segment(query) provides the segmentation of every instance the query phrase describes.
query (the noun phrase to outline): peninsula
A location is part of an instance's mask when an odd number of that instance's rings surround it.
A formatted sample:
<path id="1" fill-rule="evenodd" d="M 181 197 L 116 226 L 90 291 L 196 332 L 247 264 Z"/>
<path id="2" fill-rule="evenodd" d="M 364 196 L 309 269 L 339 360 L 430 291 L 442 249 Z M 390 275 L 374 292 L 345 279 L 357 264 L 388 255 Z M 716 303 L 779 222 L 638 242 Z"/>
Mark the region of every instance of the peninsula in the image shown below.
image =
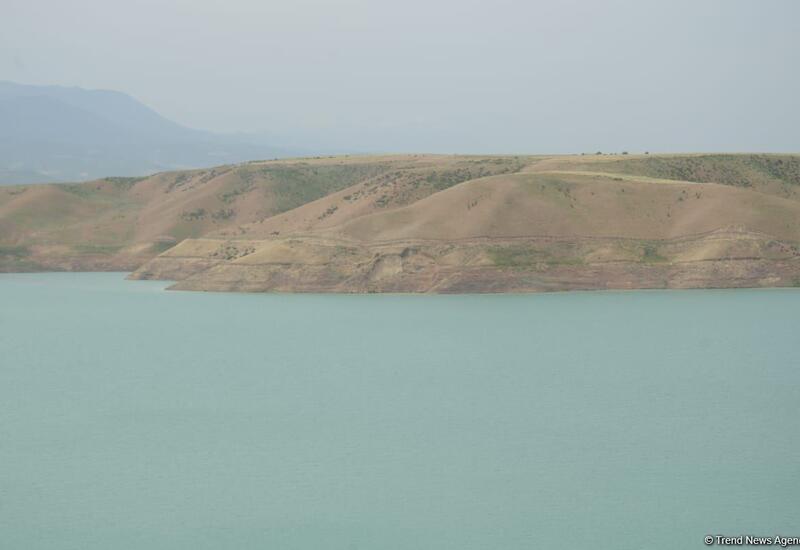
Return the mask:
<path id="1" fill-rule="evenodd" d="M 409 155 L 309 158 L 255 162 L 134 178 L 108 178 L 79 184 L 45 184 L 0 187 L 0 271 L 72 270 L 76 271 L 131 270 L 130 278 L 173 280 L 172 289 L 216 291 L 470 293 L 596 289 L 782 287 L 800 285 L 800 155 L 730 154 L 652 155 L 592 155 L 562 156 L 465 156 Z"/>

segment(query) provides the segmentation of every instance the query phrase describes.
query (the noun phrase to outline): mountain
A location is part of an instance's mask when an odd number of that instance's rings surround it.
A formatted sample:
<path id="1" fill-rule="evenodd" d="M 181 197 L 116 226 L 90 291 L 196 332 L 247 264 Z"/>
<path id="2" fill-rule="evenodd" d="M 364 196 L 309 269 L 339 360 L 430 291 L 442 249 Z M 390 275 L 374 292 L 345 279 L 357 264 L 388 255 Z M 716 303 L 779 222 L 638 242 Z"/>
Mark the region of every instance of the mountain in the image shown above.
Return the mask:
<path id="1" fill-rule="evenodd" d="M 211 166 L 257 158 L 272 158 L 296 153 L 235 136 L 228 136 L 186 128 L 169 120 L 127 95 L 120 92 L 51 86 L 32 86 L 0 81 L 0 184 L 81 181 L 116 175 L 138 176 L 166 170 Z"/>
<path id="2" fill-rule="evenodd" d="M 163 173 L 144 178 L 109 178 L 80 184 L 17 186 L 0 189 L 0 270 L 135 270 L 131 278 L 175 280 L 173 288 L 195 290 L 354 292 L 511 292 L 580 289 L 800 286 L 800 155 L 457 156 L 414 155 L 307 158 L 258 162 L 207 169 Z"/>

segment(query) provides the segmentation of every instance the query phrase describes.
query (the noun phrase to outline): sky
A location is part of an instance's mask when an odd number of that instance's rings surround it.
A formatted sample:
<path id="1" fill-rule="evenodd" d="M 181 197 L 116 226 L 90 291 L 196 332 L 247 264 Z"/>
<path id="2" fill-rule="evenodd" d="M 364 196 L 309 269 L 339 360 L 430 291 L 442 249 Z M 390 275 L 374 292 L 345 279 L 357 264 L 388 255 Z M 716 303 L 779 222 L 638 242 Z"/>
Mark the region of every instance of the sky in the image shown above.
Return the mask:
<path id="1" fill-rule="evenodd" d="M 191 127 L 224 132 L 249 132 L 267 135 L 278 145 L 372 152 L 504 153 L 755 151 L 800 152 L 800 0 L 281 0 L 0 0 L 0 80 L 125 91 L 172 120 Z"/>

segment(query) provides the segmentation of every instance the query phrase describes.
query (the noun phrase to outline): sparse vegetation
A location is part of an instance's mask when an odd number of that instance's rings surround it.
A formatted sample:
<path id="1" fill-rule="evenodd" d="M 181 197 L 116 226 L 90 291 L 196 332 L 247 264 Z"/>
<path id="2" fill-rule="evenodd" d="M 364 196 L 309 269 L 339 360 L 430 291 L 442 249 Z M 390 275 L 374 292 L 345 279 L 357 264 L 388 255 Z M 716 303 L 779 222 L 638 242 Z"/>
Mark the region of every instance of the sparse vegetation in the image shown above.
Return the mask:
<path id="1" fill-rule="evenodd" d="M 367 164 L 320 165 L 280 166 L 273 166 L 262 168 L 261 173 L 270 184 L 270 191 L 275 201 L 273 212 L 275 214 L 289 210 L 350 186 L 359 181 L 368 179 L 384 172 L 385 168 L 378 164 Z"/>
<path id="2" fill-rule="evenodd" d="M 320 220 L 330 216 L 338 210 L 338 206 L 334 205 L 325 210 L 318 218 Z"/>
<path id="3" fill-rule="evenodd" d="M 656 245 L 652 243 L 648 243 L 643 246 L 642 253 L 642 257 L 645 262 L 663 262 L 668 260 L 665 257 L 659 254 L 658 249 Z"/>
<path id="4" fill-rule="evenodd" d="M 219 199 L 223 202 L 227 204 L 233 202 L 236 198 L 249 192 L 255 187 L 255 184 L 251 182 L 241 182 L 233 188 L 227 191 L 220 194 Z"/>
<path id="5" fill-rule="evenodd" d="M 199 208 L 189 211 L 185 211 L 181 213 L 181 218 L 185 221 L 197 221 L 206 218 L 207 213 L 204 208 Z"/>
<path id="6" fill-rule="evenodd" d="M 0 193 L 0 270 L 22 270 L 36 265 L 49 269 L 101 268 L 133 269 L 146 259 L 183 243 L 186 238 L 204 237 L 203 259 L 214 258 L 224 262 L 262 251 L 258 242 L 297 238 L 288 261 L 300 254 L 326 266 L 318 248 L 310 247 L 304 238 L 362 241 L 347 254 L 336 251 L 336 259 L 353 263 L 326 273 L 345 273 L 360 261 L 369 266 L 373 260 L 363 255 L 372 241 L 401 242 L 405 239 L 446 243 L 458 252 L 448 256 L 446 272 L 497 273 L 530 284 L 560 272 L 577 281 L 590 271 L 616 268 L 616 276 L 636 281 L 637 273 L 659 272 L 658 285 L 669 279 L 663 272 L 729 253 L 742 273 L 772 269 L 764 264 L 752 268 L 748 262 L 787 262 L 784 271 L 768 280 L 794 281 L 793 268 L 800 240 L 800 183 L 797 155 L 691 155 L 532 157 L 412 156 L 314 159 L 258 163 L 156 175 L 150 178 L 112 178 L 74 185 L 15 187 Z M 402 277 L 426 273 L 441 260 L 426 243 L 413 255 L 402 256 Z M 706 180 L 736 186 L 737 190 L 702 184 Z M 661 181 L 678 179 L 701 183 L 692 186 Z M 719 230 L 723 237 L 702 241 Z M 186 254 L 186 248 L 164 257 Z M 634 264 L 641 272 L 624 271 Z M 319 223 L 333 216 L 337 223 Z M 275 215 L 297 208 L 283 217 Z"/>
<path id="7" fill-rule="evenodd" d="M 165 190 L 166 193 L 170 193 L 176 188 L 182 187 L 185 183 L 190 181 L 193 175 L 193 172 L 179 172 L 174 175 L 174 177 Z"/>
<path id="8" fill-rule="evenodd" d="M 143 180 L 147 179 L 147 177 L 108 177 L 104 179 L 118 188 L 127 190 Z"/>
<path id="9" fill-rule="evenodd" d="M 221 246 L 211 254 L 211 257 L 217 259 L 232 260 L 246 256 L 253 253 L 256 249 L 252 246 L 240 246 L 228 243 Z"/>
<path id="10" fill-rule="evenodd" d="M 565 265 L 577 265 L 582 263 L 581 259 L 574 254 L 574 247 L 565 243 L 560 247 L 556 246 L 545 248 L 527 244 L 500 246 L 495 246 L 488 249 L 489 256 L 494 264 L 499 267 L 514 268 L 528 268 L 536 266 L 543 266 L 560 264 Z"/>
<path id="11" fill-rule="evenodd" d="M 235 216 L 235 210 L 229 208 L 227 209 L 222 208 L 211 213 L 211 218 L 218 221 L 227 220 Z"/>
<path id="12" fill-rule="evenodd" d="M 81 198 L 87 199 L 91 198 L 96 194 L 97 188 L 96 183 L 92 183 L 62 184 L 61 188 L 65 191 Z"/>
<path id="13" fill-rule="evenodd" d="M 23 258 L 29 256 L 31 252 L 29 248 L 25 246 L 12 246 L 14 245 L 6 246 L 0 245 L 0 256 L 4 256 L 16 258 Z"/>
<path id="14" fill-rule="evenodd" d="M 706 183 L 711 182 L 740 187 L 763 187 L 770 184 L 779 185 L 800 186 L 800 157 L 788 155 L 691 155 L 687 156 L 652 156 L 645 158 L 620 159 L 611 163 L 596 164 L 586 163 L 583 167 L 588 170 L 599 170 L 659 178 Z"/>
<path id="15" fill-rule="evenodd" d="M 74 247 L 76 252 L 80 254 L 101 255 L 112 255 L 118 252 L 122 248 L 121 245 L 103 244 L 79 244 Z"/>
<path id="16" fill-rule="evenodd" d="M 151 244 L 151 248 L 155 253 L 159 254 L 173 247 L 176 243 L 174 239 L 160 239 Z"/>

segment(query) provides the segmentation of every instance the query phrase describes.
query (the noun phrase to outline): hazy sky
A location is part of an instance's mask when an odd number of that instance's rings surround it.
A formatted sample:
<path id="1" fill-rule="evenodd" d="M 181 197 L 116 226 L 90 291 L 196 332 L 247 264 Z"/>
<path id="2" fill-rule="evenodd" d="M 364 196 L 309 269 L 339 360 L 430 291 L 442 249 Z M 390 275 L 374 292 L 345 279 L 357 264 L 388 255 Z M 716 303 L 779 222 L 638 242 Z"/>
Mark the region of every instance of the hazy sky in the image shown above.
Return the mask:
<path id="1" fill-rule="evenodd" d="M 0 78 L 24 83 L 73 85 L 126 91 L 178 123 L 211 130 L 265 132 L 275 136 L 276 144 L 333 147 L 364 151 L 437 152 L 720 151 L 800 151 L 800 1 L 796 0 L 342 0 L 0 0 Z"/>

